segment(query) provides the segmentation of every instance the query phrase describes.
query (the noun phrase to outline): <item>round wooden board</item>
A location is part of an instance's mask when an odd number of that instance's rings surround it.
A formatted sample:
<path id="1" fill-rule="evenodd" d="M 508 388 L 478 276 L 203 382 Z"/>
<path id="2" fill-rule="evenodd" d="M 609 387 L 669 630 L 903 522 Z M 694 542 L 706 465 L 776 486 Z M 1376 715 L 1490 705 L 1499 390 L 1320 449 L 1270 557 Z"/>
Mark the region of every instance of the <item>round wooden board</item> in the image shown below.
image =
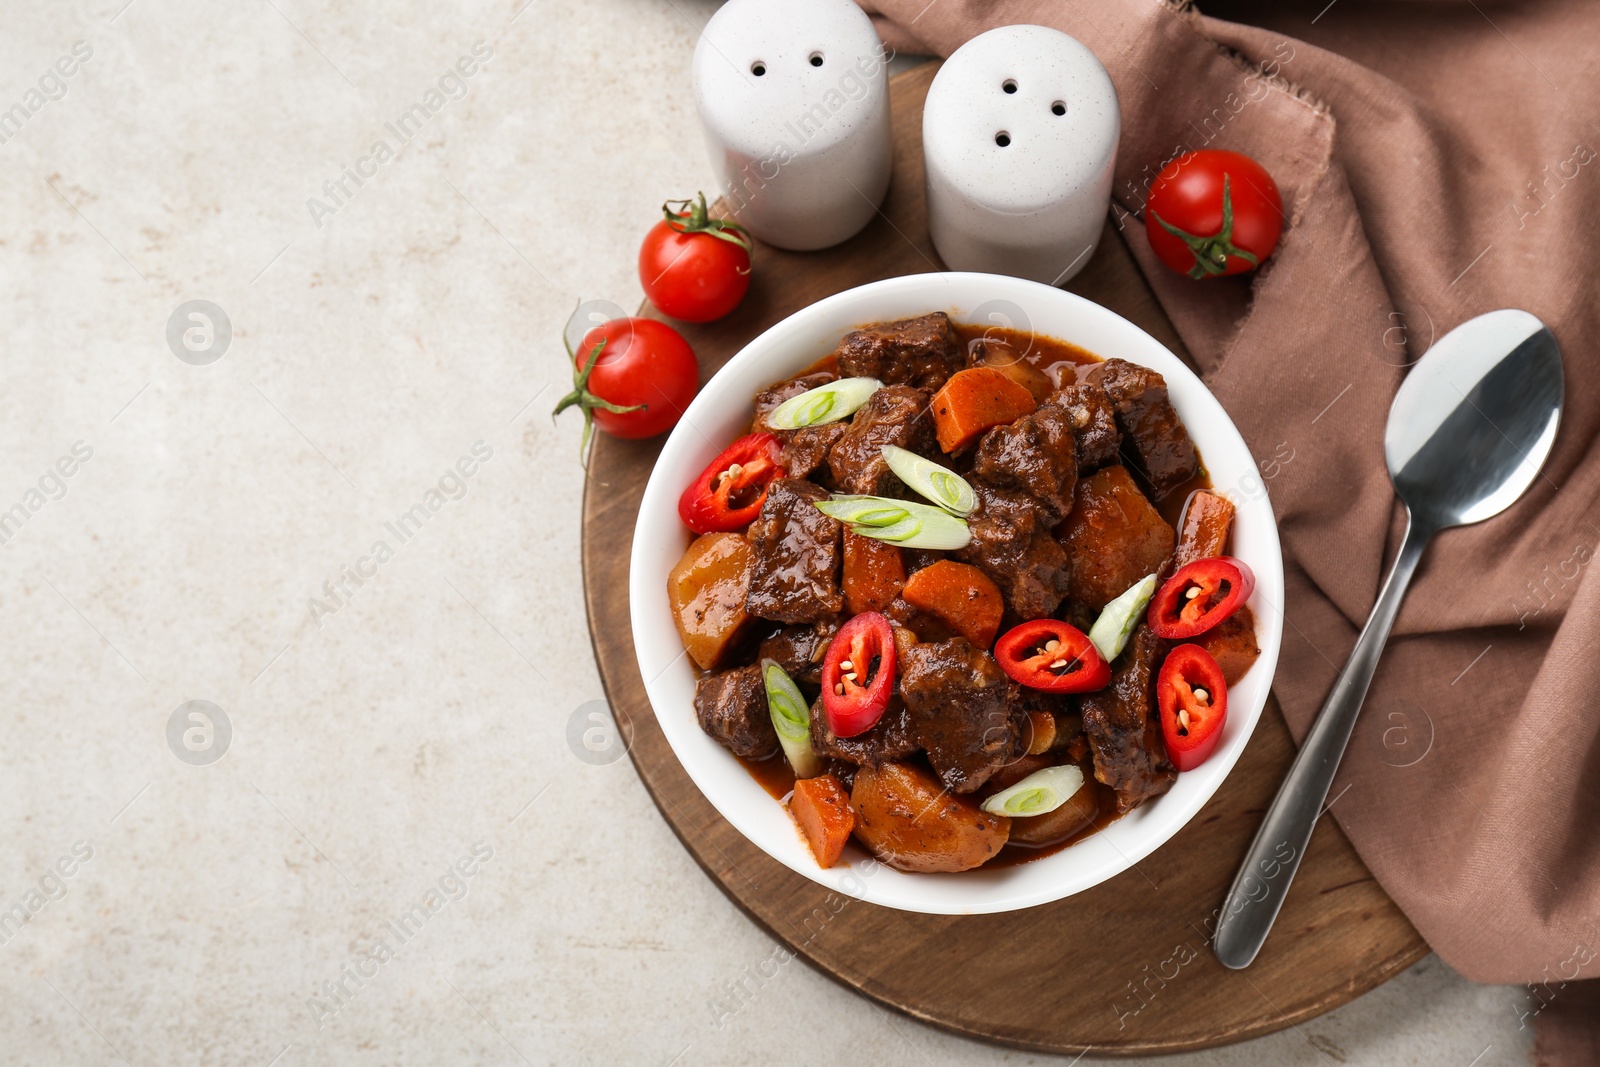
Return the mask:
<path id="1" fill-rule="evenodd" d="M 1217 908 L 1294 750 L 1276 700 L 1271 701 L 1239 764 L 1214 798 L 1181 833 L 1135 868 L 1094 889 L 1046 906 L 1006 914 L 950 917 L 910 914 L 837 897 L 766 856 L 719 816 L 688 778 L 659 729 L 633 654 L 628 594 L 629 551 L 638 505 L 661 441 L 623 442 L 601 434 L 594 445 L 583 507 L 583 567 L 591 634 L 606 693 L 639 774 L 672 828 L 703 868 L 748 915 L 817 968 L 879 1002 L 958 1033 L 1033 1050 L 1101 1055 L 1153 1054 L 1212 1047 L 1270 1033 L 1340 1006 L 1399 973 L 1426 954 L 1425 944 L 1330 819 L 1320 822 L 1273 936 L 1252 968 L 1234 973 L 1218 965 L 1207 943 Z M 751 291 L 731 317 L 705 326 L 679 325 L 699 356 L 703 381 L 758 332 L 817 299 L 872 280 L 941 269 L 926 232 L 920 130 L 922 103 L 935 67 L 931 63 L 893 79 L 895 157 L 893 182 L 880 217 L 845 245 L 812 254 L 760 247 Z M 1109 226 L 1094 260 L 1066 288 L 1119 311 L 1187 359 L 1187 353 L 1141 277 L 1119 234 Z"/>

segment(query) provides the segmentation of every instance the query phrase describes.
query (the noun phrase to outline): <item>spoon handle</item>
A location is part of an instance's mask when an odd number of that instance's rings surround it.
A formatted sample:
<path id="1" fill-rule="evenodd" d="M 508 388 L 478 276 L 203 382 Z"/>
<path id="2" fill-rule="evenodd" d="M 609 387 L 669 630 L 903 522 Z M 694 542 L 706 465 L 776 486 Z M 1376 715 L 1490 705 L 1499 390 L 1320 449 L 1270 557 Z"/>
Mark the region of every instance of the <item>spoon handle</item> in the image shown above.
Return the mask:
<path id="1" fill-rule="evenodd" d="M 1223 906 L 1213 941 L 1214 951 L 1222 965 L 1238 970 L 1249 965 L 1259 952 L 1281 908 L 1326 799 L 1405 592 L 1433 531 L 1419 526 L 1408 513 L 1407 528 L 1397 558 L 1344 669 L 1313 724 L 1242 863 Z"/>

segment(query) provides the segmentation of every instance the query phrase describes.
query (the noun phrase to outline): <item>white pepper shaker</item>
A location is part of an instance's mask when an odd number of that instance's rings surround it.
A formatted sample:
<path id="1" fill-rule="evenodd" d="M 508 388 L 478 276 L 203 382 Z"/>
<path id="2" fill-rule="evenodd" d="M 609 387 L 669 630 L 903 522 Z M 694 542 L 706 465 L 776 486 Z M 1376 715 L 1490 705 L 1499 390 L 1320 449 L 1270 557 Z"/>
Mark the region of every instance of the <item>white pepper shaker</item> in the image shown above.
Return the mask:
<path id="1" fill-rule="evenodd" d="M 786 249 L 809 250 L 832 246 L 854 235 L 870 221 L 888 189 L 892 149 L 885 52 L 867 15 L 851 0 L 729 0 L 711 19 L 698 41 L 692 63 L 693 94 L 718 183 L 736 218 L 761 240 Z"/>
<path id="2" fill-rule="evenodd" d="M 1109 207 L 1120 122 L 1117 96 L 1109 75 L 1090 50 L 1076 39 L 1050 27 L 1014 24 L 989 31 L 967 41 L 948 58 L 930 86 L 922 119 L 929 226 L 935 247 L 949 268 L 1005 274 L 1057 285 L 1069 279 L 1086 265 L 1098 243 Z"/>

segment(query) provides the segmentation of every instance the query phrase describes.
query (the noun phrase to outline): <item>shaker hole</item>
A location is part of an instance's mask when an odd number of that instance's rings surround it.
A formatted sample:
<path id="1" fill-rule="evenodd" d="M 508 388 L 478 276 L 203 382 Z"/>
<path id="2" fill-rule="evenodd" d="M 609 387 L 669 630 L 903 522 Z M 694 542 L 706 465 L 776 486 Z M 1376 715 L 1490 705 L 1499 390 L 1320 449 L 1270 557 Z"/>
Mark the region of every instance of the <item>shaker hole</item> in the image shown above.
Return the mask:
<path id="1" fill-rule="evenodd" d="M 822 52 L 812 52 L 809 57 L 809 62 L 812 67 L 821 67 L 824 63 L 824 58 Z"/>
<path id="2" fill-rule="evenodd" d="M 766 65 L 760 60 L 753 62 L 750 68 L 752 74 L 757 77 L 764 76 L 767 71 Z"/>
<path id="3" fill-rule="evenodd" d="M 1007 147 L 1012 142 L 1008 132 L 1002 131 L 995 135 L 995 143 L 1001 147 Z"/>
<path id="4" fill-rule="evenodd" d="M 1018 88 L 1017 82 L 1013 79 L 1008 79 L 1002 83 L 1003 91 L 1008 94 L 1013 94 L 1017 92 Z"/>
<path id="5" fill-rule="evenodd" d="M 1057 116 L 1065 115 L 1067 110 L 1065 103 L 1058 100 L 1052 104 L 1051 109 L 1052 113 Z"/>

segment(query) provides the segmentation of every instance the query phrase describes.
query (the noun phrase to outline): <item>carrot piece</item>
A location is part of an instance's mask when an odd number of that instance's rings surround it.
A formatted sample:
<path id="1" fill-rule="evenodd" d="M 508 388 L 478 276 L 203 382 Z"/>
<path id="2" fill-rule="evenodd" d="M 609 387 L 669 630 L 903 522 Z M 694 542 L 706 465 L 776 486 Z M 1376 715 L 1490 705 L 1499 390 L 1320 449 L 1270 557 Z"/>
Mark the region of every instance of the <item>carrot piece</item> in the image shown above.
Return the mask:
<path id="1" fill-rule="evenodd" d="M 906 581 L 906 570 L 901 551 L 897 546 L 877 539 L 858 535 L 846 529 L 843 544 L 842 591 L 847 611 L 852 615 L 870 611 L 884 612 L 900 593 Z"/>
<path id="2" fill-rule="evenodd" d="M 1031 727 L 1031 739 L 1027 751 L 1027 755 L 1042 755 L 1052 748 L 1056 739 L 1056 721 L 1053 715 L 1047 711 L 1028 711 Z"/>
<path id="3" fill-rule="evenodd" d="M 796 780 L 789 806 L 790 813 L 804 836 L 819 866 L 827 868 L 835 864 L 854 828 L 855 816 L 849 795 L 838 780 L 830 773 L 816 778 Z"/>
<path id="4" fill-rule="evenodd" d="M 1009 423 L 1034 411 L 1037 404 L 1028 389 L 993 367 L 981 366 L 964 369 L 951 376 L 934 397 L 932 404 L 936 434 L 940 447 L 947 453 L 953 453 L 967 447 L 983 432 L 995 426 Z"/>
<path id="5" fill-rule="evenodd" d="M 1186 501 L 1179 523 L 1179 533 L 1177 545 L 1170 567 L 1170 573 L 1196 560 L 1225 555 L 1235 511 L 1233 503 L 1220 495 L 1207 490 L 1195 490 Z"/>
<path id="6" fill-rule="evenodd" d="M 992 646 L 1004 612 L 1004 604 L 1001 592 L 992 580 L 976 567 L 948 560 L 940 560 L 917 571 L 908 578 L 900 596 L 911 606 L 937 617 L 979 649 L 987 650 Z"/>

